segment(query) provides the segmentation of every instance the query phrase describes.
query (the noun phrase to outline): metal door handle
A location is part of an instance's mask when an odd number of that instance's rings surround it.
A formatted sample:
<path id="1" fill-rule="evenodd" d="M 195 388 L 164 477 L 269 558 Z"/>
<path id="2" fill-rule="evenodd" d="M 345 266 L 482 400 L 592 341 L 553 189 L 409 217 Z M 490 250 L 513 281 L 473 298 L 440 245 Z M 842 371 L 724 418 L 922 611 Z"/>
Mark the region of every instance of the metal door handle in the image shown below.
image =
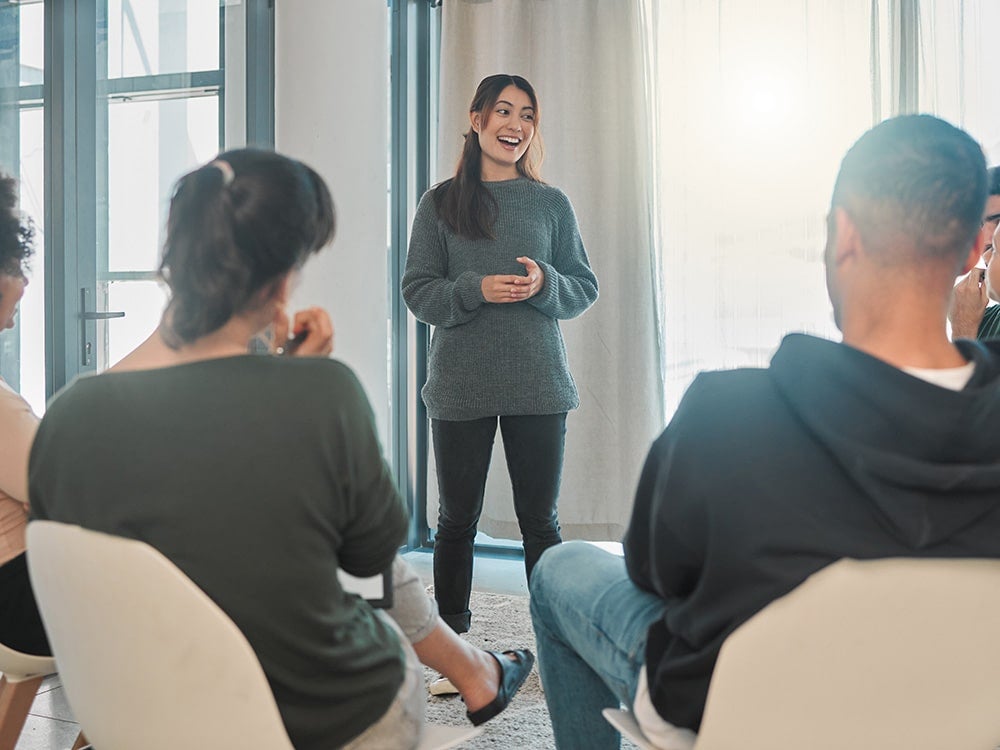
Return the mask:
<path id="1" fill-rule="evenodd" d="M 87 310 L 90 306 L 90 289 L 81 287 L 80 294 L 80 326 L 81 362 L 84 367 L 92 367 L 93 360 L 94 340 L 90 337 L 96 334 L 96 330 L 92 325 L 88 331 L 88 321 L 98 321 L 125 317 L 125 311 L 108 311 L 100 312 Z"/>

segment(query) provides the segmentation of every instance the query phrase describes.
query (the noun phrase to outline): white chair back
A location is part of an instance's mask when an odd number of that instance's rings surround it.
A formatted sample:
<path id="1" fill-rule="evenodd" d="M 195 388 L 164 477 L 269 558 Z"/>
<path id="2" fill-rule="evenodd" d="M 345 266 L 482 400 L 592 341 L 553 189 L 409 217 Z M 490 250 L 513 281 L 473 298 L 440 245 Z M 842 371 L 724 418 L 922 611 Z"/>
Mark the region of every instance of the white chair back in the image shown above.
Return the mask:
<path id="1" fill-rule="evenodd" d="M 895 750 L 989 750 L 1000 746 L 1000 560 L 898 558 L 869 561 L 842 560 L 818 572 L 788 595 L 772 603 L 738 629 L 724 643 L 712 679 L 702 726 L 696 744 L 697 750 Z"/>
<path id="2" fill-rule="evenodd" d="M 71 707 L 90 741 L 100 750 L 175 750 L 179 748 L 211 748 L 215 750 L 293 750 L 266 678 L 250 645 L 230 618 L 168 559 L 145 543 L 49 521 L 34 521 L 28 525 L 29 571 Z M 446 750 L 480 733 L 476 727 L 427 726 L 418 750 Z"/>
<path id="3" fill-rule="evenodd" d="M 12 649 L 0 643 L 0 673 L 4 674 L 8 682 L 14 683 L 37 677 L 42 677 L 56 672 L 55 659 L 50 657 L 28 654 Z"/>
<path id="4" fill-rule="evenodd" d="M 234 623 L 194 584 L 160 553 L 142 542 L 115 537 L 49 521 L 36 521 L 28 524 L 29 572 L 70 705 L 91 742 L 102 750 L 175 750 L 180 747 L 293 750 L 262 670 L 251 647 Z"/>

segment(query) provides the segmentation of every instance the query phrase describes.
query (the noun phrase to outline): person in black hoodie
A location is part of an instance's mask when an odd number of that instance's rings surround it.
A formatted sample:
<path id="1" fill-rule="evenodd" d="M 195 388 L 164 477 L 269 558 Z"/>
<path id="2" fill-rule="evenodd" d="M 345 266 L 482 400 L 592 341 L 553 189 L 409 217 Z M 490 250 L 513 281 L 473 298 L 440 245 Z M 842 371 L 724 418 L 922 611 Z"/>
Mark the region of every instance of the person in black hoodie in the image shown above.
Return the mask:
<path id="1" fill-rule="evenodd" d="M 844 157 L 833 194 L 825 256 L 827 283 L 842 344 L 796 333 L 785 338 L 768 368 L 702 373 L 691 384 L 670 424 L 651 447 L 640 480 L 621 558 L 579 541 L 545 552 L 531 580 L 531 605 L 541 674 L 558 748 L 618 748 L 619 736 L 601 717 L 601 708 L 631 705 L 642 728 L 659 746 L 699 728 L 710 679 L 721 644 L 736 627 L 817 571 L 841 558 L 922 557 L 1000 557 L 1000 344 L 948 339 L 946 321 L 954 277 L 972 269 L 984 248 L 980 229 L 988 189 L 983 151 L 966 133 L 932 116 L 911 114 L 885 121 L 862 136 Z"/>

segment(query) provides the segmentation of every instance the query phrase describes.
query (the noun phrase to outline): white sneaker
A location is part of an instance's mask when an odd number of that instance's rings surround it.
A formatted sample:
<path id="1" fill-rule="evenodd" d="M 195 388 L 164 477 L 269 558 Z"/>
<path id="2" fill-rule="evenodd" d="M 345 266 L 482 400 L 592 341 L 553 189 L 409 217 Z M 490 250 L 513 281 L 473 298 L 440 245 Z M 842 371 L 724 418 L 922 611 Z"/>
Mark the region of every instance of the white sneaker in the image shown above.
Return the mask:
<path id="1" fill-rule="evenodd" d="M 441 677 L 430 684 L 429 689 L 430 694 L 435 695 L 452 695 L 459 694 L 458 690 L 449 679 L 445 677 Z"/>

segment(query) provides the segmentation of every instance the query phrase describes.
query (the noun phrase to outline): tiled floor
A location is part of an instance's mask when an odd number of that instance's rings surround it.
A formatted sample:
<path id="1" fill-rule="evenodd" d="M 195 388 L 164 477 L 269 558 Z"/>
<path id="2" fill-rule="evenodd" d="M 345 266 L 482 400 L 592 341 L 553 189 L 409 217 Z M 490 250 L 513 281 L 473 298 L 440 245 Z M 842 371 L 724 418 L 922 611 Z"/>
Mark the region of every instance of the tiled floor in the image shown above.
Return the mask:
<path id="1" fill-rule="evenodd" d="M 67 750 L 72 747 L 80 728 L 74 720 L 58 675 L 53 675 L 43 681 L 16 746 L 16 750 Z"/>
<path id="2" fill-rule="evenodd" d="M 80 729 L 74 719 L 57 674 L 44 681 L 34 702 L 17 746 L 15 750 L 70 750 Z M 501 594 L 527 595 L 523 561 L 514 559 L 481 557 L 475 563 L 474 586 L 477 590 Z M 411 552 L 404 556 L 419 573 L 427 585 L 432 582 L 432 555 L 427 552 Z"/>

